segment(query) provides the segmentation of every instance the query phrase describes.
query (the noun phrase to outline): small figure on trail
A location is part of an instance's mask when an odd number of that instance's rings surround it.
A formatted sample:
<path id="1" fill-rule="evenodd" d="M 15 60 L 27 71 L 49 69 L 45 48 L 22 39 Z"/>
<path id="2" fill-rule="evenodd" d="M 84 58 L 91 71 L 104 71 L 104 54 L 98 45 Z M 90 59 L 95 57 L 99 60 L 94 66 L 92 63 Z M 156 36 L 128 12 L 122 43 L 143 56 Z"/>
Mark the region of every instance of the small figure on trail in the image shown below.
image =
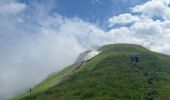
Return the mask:
<path id="1" fill-rule="evenodd" d="M 136 63 L 139 62 L 139 56 L 135 55 L 135 61 Z"/>
<path id="2" fill-rule="evenodd" d="M 131 61 L 133 64 L 135 60 L 133 54 L 131 57 Z"/>
<path id="3" fill-rule="evenodd" d="M 132 55 L 131 57 L 131 61 L 134 65 L 135 64 L 139 62 L 139 56 L 137 55 Z"/>

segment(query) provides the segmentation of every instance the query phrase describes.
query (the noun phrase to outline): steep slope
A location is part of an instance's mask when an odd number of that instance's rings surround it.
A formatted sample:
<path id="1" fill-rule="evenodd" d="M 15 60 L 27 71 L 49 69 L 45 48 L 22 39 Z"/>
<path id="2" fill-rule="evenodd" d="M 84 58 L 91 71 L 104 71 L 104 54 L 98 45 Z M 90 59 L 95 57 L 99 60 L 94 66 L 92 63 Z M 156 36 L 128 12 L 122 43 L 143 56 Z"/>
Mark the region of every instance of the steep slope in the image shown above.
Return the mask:
<path id="1" fill-rule="evenodd" d="M 100 48 L 101 53 L 89 60 L 81 64 L 79 68 L 76 68 L 76 66 L 68 67 L 72 74 L 68 75 L 64 75 L 68 77 L 63 80 L 56 83 L 51 87 L 45 89 L 33 94 L 31 97 L 31 99 L 44 100 L 73 100 L 73 99 L 78 100 L 86 99 L 91 100 L 108 100 L 112 99 L 117 100 L 152 100 L 156 99 L 161 100 L 170 100 L 170 56 L 165 55 L 153 52 L 148 50 L 143 47 L 138 45 L 126 44 L 114 44 L 112 45 L 107 45 Z M 139 59 L 139 62 L 133 63 L 131 61 L 131 55 L 138 55 Z M 26 100 L 30 98 L 28 95 L 20 99 Z M 53 80 L 54 76 L 48 79 Z"/>
<path id="2" fill-rule="evenodd" d="M 98 54 L 99 52 L 93 49 L 92 50 L 88 50 L 80 54 L 76 60 L 74 64 L 67 67 L 61 71 L 57 72 L 54 72 L 48 75 L 47 78 L 48 79 L 46 79 L 39 84 L 37 85 L 32 89 L 31 90 L 31 94 L 34 95 L 46 90 L 54 86 L 60 82 L 64 80 L 64 79 L 74 73 L 72 72 L 79 67 L 80 67 L 81 64 L 84 63 L 90 59 L 94 56 Z M 16 100 L 26 97 L 28 97 L 30 94 L 29 88 L 28 91 L 12 99 Z"/>

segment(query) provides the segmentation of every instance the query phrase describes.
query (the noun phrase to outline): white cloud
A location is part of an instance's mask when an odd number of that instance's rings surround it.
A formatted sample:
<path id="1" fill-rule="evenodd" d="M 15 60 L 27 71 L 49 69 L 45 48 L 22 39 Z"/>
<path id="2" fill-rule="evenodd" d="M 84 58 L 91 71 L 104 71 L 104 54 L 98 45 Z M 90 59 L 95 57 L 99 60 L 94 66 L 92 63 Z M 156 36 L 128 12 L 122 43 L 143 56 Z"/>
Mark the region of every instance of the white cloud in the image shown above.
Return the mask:
<path id="1" fill-rule="evenodd" d="M 165 5 L 169 5 L 170 1 L 170 0 L 154 0 L 152 1 L 156 1 L 164 3 Z"/>
<path id="2" fill-rule="evenodd" d="M 98 3 L 99 4 L 103 4 L 103 1 L 101 0 L 91 0 L 92 5 L 93 4 Z"/>
<path id="3" fill-rule="evenodd" d="M 107 21 L 111 24 L 109 25 L 112 26 L 116 24 L 124 24 L 133 23 L 140 20 L 141 19 L 137 17 L 139 16 L 134 16 L 129 13 L 124 13 L 126 14 L 121 14 L 117 16 L 114 16 Z"/>
<path id="4" fill-rule="evenodd" d="M 138 5 L 133 8 L 132 9 L 132 15 L 131 13 L 127 14 L 128 13 L 117 15 L 119 16 L 113 16 L 113 17 L 108 20 L 110 20 L 110 24 L 113 25 L 116 23 L 127 23 L 132 22 L 134 23 L 130 26 L 124 26 L 119 28 L 115 28 L 110 31 L 111 33 L 112 31 L 112 35 L 108 35 L 111 37 L 114 36 L 115 41 L 124 43 L 135 43 L 140 44 L 154 51 L 161 52 L 161 53 L 170 54 L 169 49 L 170 51 L 169 41 L 170 43 L 170 29 L 169 31 L 170 24 L 169 26 L 170 20 L 169 22 L 170 14 L 170 10 L 169 6 L 170 0 L 152 0 L 140 5 Z M 119 17 L 123 15 L 125 15 L 134 16 L 138 18 L 137 20 L 131 20 L 135 18 L 131 18 Z M 160 17 L 165 20 L 162 21 L 158 19 L 152 19 L 153 17 L 157 18 L 161 18 Z M 114 32 L 118 30 L 118 32 L 119 36 L 116 36 Z M 133 13 L 140 13 L 137 15 L 133 15 Z M 128 20 L 123 20 L 126 19 Z"/>
<path id="5" fill-rule="evenodd" d="M 83 61 L 85 61 L 89 60 L 94 57 L 100 53 L 100 51 L 93 50 L 87 54 L 83 59 Z"/>
<path id="6" fill-rule="evenodd" d="M 69 33 L 63 33 L 66 28 L 58 30 L 53 29 L 53 25 L 51 24 L 48 26 L 40 26 L 36 33 L 28 34 L 24 34 L 24 29 L 23 32 L 22 37 L 18 38 L 11 38 L 15 40 L 4 39 L 6 40 L 4 41 L 9 41 L 9 43 L 5 42 L 5 46 L 1 46 L 0 55 L 1 53 L 0 60 L 0 64 L 1 68 L 0 73 L 0 82 L 1 80 L 0 86 L 1 90 L 0 91 L 0 96 L 10 97 L 17 94 L 25 89 L 33 86 L 37 84 L 42 80 L 50 73 L 55 71 L 60 70 L 70 64 L 72 64 L 78 55 L 80 53 L 85 50 L 78 42 L 75 37 L 67 35 Z M 68 30 L 74 26 L 73 23 L 68 26 Z M 16 43 L 11 43 L 11 42 L 15 42 Z M 55 22 L 56 18 L 54 18 Z M 11 78 L 11 80 L 8 79 Z M 62 33 L 59 32 L 61 31 Z M 65 31 L 68 32 L 70 31 Z"/>
<path id="7" fill-rule="evenodd" d="M 143 36 L 152 35 L 157 35 L 158 33 L 162 33 L 162 30 L 160 24 L 162 22 L 158 21 L 154 21 L 151 19 L 147 19 L 139 22 L 134 23 L 131 27 L 131 30 L 135 31 L 138 35 L 139 34 Z"/>
<path id="8" fill-rule="evenodd" d="M 162 0 L 164 1 L 158 0 L 151 0 L 153 1 L 148 1 L 148 2 L 142 5 L 139 5 L 133 8 L 132 10 L 133 12 L 142 13 L 143 16 L 152 17 L 156 17 L 154 16 L 159 17 L 165 19 L 169 19 L 170 17 L 170 8 L 168 6 L 170 2 L 168 1 L 170 0 Z"/>
<path id="9" fill-rule="evenodd" d="M 0 4 L 0 13 L 1 15 L 4 14 L 2 15 L 7 14 L 16 14 L 22 12 L 26 7 L 27 6 L 23 3 L 19 3 L 10 1 L 8 2 L 10 3 Z"/>

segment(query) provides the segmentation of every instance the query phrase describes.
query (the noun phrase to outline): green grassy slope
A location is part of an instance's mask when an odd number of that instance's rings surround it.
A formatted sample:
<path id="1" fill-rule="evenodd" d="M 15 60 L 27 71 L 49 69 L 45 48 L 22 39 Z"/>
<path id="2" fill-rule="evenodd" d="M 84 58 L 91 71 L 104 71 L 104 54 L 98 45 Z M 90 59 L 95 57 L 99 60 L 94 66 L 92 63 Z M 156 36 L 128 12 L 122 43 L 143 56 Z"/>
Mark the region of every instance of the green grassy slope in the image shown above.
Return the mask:
<path id="1" fill-rule="evenodd" d="M 32 89 L 32 95 L 38 94 L 39 93 L 43 91 L 45 91 L 50 88 L 56 85 L 57 83 L 58 85 L 58 83 L 61 79 L 63 77 L 69 73 L 74 69 L 75 69 L 76 66 L 72 65 L 71 65 L 67 67 L 66 68 L 59 72 L 55 72 L 57 73 L 55 74 L 42 82 L 42 83 L 39 84 Z M 12 99 L 16 100 L 29 96 L 29 92 L 27 92 L 25 93 L 20 95 Z"/>
<path id="2" fill-rule="evenodd" d="M 107 45 L 100 48 L 101 53 L 93 58 L 88 62 L 82 65 L 79 69 L 74 71 L 74 74 L 70 76 L 67 80 L 61 82 L 48 88 L 42 89 L 40 87 L 45 88 L 43 87 L 49 86 L 51 82 L 45 82 L 36 87 L 39 92 L 33 94 L 31 99 L 41 100 L 99 100 L 170 100 L 170 56 L 165 55 L 149 51 L 143 47 L 138 45 L 126 44 L 115 44 L 111 45 Z M 140 55 L 140 62 L 135 65 L 131 63 L 130 56 L 135 54 Z M 48 79 L 52 81 L 61 74 L 58 74 Z M 22 100 L 26 100 L 30 99 L 29 97 L 23 97 Z M 74 69 L 73 66 L 69 71 Z"/>

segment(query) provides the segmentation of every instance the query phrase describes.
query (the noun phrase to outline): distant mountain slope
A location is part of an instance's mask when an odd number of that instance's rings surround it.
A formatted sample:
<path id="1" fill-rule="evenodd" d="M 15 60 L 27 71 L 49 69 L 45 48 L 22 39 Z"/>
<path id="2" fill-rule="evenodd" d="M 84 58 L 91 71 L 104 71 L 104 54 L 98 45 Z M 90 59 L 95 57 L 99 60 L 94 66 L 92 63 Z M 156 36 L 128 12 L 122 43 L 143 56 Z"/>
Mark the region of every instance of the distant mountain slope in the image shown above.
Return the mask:
<path id="1" fill-rule="evenodd" d="M 153 52 L 148 50 L 142 46 L 130 44 L 114 44 L 108 45 L 99 48 L 100 53 L 96 56 L 87 61 L 83 62 L 78 68 L 74 64 L 46 80 L 39 85 L 33 89 L 33 93 L 31 99 L 42 100 L 101 100 L 170 100 L 170 56 Z M 26 94 L 16 98 L 16 99 L 20 98 L 22 100 L 26 100 L 30 99 L 30 98 L 26 92 Z M 131 57 L 131 56 L 137 55 L 140 61 L 132 63 Z"/>

